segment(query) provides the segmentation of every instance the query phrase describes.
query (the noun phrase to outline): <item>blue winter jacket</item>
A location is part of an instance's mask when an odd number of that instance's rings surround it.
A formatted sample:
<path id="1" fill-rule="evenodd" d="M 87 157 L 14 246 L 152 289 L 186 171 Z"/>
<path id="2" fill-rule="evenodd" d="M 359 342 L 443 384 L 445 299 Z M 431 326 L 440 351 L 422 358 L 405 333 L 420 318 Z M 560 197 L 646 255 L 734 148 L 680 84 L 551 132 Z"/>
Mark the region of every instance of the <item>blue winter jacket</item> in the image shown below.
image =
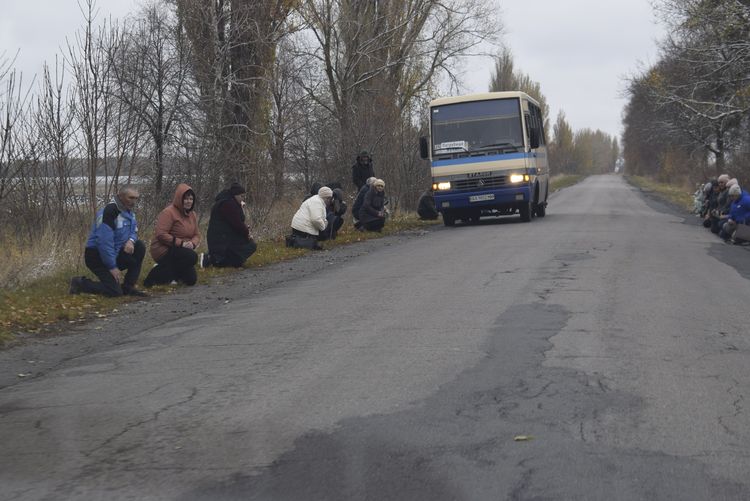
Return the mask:
<path id="1" fill-rule="evenodd" d="M 128 210 L 122 210 L 114 200 L 97 212 L 85 248 L 96 248 L 104 264 L 109 270 L 117 267 L 116 260 L 118 254 L 128 240 L 137 241 L 137 225 L 134 212 Z"/>
<path id="2" fill-rule="evenodd" d="M 738 223 L 745 224 L 750 223 L 750 194 L 749 194 L 743 190 L 740 196 L 736 201 L 732 202 L 729 214 L 729 218 Z"/>

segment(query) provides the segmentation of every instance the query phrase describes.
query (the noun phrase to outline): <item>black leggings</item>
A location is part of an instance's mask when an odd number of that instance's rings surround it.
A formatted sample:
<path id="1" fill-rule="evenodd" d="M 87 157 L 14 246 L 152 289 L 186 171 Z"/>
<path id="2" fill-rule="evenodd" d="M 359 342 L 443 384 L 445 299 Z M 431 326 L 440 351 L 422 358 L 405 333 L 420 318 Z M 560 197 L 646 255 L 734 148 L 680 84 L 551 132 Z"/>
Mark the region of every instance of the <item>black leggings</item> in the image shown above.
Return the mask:
<path id="1" fill-rule="evenodd" d="M 185 284 L 191 286 L 197 282 L 197 275 L 195 267 L 198 259 L 197 253 L 191 249 L 180 247 L 173 247 L 163 256 L 157 260 L 157 265 L 151 269 L 144 281 L 144 286 L 149 287 L 156 285 L 168 284 L 174 280 L 183 282 Z"/>
<path id="2" fill-rule="evenodd" d="M 83 292 L 115 297 L 120 296 L 127 291 L 133 288 L 140 274 L 142 262 L 146 251 L 145 244 L 139 240 L 134 243 L 134 251 L 131 255 L 120 250 L 116 259 L 116 265 L 121 270 L 127 270 L 122 286 L 117 282 L 103 262 L 97 248 L 86 248 L 84 256 L 86 266 L 99 278 L 100 282 L 96 282 L 84 277 L 81 286 Z"/>

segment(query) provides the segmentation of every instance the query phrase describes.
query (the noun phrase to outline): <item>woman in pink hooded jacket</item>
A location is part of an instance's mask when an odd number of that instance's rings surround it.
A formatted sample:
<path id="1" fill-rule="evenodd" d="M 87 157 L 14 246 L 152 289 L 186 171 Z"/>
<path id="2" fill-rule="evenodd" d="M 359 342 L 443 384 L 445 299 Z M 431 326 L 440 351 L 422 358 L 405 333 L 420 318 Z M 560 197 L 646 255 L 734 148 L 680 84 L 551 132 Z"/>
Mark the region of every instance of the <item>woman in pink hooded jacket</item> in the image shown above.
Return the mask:
<path id="1" fill-rule="evenodd" d="M 201 241 L 196 215 L 194 211 L 196 197 L 192 189 L 186 184 L 182 183 L 177 186 L 172 203 L 160 212 L 156 222 L 155 233 L 150 248 L 150 254 L 157 264 L 149 273 L 144 282 L 145 287 L 179 281 L 192 286 L 197 282 L 197 274 L 195 268 L 198 258 L 195 250 L 199 245 Z"/>

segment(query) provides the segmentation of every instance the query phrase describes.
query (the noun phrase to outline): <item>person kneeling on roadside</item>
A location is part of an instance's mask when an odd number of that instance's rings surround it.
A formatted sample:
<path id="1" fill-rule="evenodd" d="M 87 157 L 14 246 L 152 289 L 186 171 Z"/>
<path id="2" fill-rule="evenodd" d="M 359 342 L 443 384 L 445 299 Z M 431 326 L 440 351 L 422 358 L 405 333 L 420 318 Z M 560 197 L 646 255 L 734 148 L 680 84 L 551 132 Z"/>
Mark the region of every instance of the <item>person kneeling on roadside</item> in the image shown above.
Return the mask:
<path id="1" fill-rule="evenodd" d="M 359 213 L 364 201 L 365 196 L 373 182 L 378 179 L 374 177 L 368 177 L 364 185 L 360 188 L 356 196 L 352 209 L 352 213 L 353 223 L 356 229 L 361 229 L 361 224 L 359 221 Z"/>
<path id="2" fill-rule="evenodd" d="M 219 193 L 211 210 L 207 233 L 208 255 L 204 256 L 202 266 L 212 265 L 219 267 L 241 267 L 248 258 L 257 250 L 257 246 L 249 232 L 249 228 L 245 223 L 245 214 L 243 209 L 245 189 L 237 183 L 233 183 L 229 188 Z"/>
<path id="3" fill-rule="evenodd" d="M 728 213 L 731 202 L 728 198 L 728 190 L 731 186 L 732 181 L 727 174 L 722 174 L 717 179 L 719 187 L 719 192 L 717 196 L 716 207 L 710 214 L 711 223 L 710 228 L 711 232 L 718 235 Z M 736 179 L 733 183 L 736 184 Z"/>
<path id="4" fill-rule="evenodd" d="M 385 196 L 384 192 L 385 184 L 382 179 L 376 179 L 372 184 L 366 194 L 359 212 L 359 221 L 363 230 L 380 232 L 384 226 L 386 217 L 385 204 Z"/>
<path id="5" fill-rule="evenodd" d="M 326 217 L 327 223 L 325 230 L 321 231 L 318 236 L 318 241 L 332 240 L 336 239 L 338 230 L 343 226 L 344 221 L 343 217 L 348 209 L 344 198 L 343 190 L 340 188 L 332 188 L 333 196 L 331 202 L 327 207 Z"/>
<path id="6" fill-rule="evenodd" d="M 423 192 L 418 201 L 418 205 L 417 212 L 420 219 L 425 220 L 435 220 L 438 218 L 439 214 L 436 208 L 434 198 L 433 191 L 429 189 Z"/>
<path id="7" fill-rule="evenodd" d="M 746 192 L 742 190 L 738 184 L 734 184 L 728 190 L 728 198 L 731 204 L 729 212 L 722 225 L 719 235 L 726 242 L 732 240 L 739 224 L 747 224 L 750 220 L 750 195 Z"/>
<path id="8" fill-rule="evenodd" d="M 318 244 L 318 238 L 321 232 L 325 230 L 328 224 L 327 215 L 327 208 L 331 205 L 333 197 L 333 191 L 328 187 L 324 186 L 319 189 L 318 194 L 306 199 L 294 215 L 291 223 L 292 235 L 287 238 L 287 247 L 308 248 L 322 251 L 322 247 Z"/>
<path id="9" fill-rule="evenodd" d="M 191 286 L 197 282 L 197 275 L 195 266 L 199 257 L 195 251 L 201 241 L 196 215 L 194 211 L 195 203 L 195 194 L 188 184 L 181 183 L 177 186 L 172 203 L 162 210 L 156 219 L 154 238 L 150 247 L 150 253 L 157 265 L 151 270 L 144 281 L 146 287 L 171 283 L 173 281 L 178 281 Z"/>
<path id="10" fill-rule="evenodd" d="M 69 290 L 70 294 L 89 293 L 115 297 L 124 295 L 145 296 L 145 293 L 134 288 L 140 273 L 143 259 L 145 255 L 145 244 L 137 238 L 137 225 L 133 209 L 139 197 L 138 191 L 133 186 L 122 186 L 113 201 L 97 212 L 85 248 L 84 256 L 86 265 L 101 281 L 96 282 L 82 276 L 72 278 Z M 122 270 L 128 270 L 121 286 Z"/>

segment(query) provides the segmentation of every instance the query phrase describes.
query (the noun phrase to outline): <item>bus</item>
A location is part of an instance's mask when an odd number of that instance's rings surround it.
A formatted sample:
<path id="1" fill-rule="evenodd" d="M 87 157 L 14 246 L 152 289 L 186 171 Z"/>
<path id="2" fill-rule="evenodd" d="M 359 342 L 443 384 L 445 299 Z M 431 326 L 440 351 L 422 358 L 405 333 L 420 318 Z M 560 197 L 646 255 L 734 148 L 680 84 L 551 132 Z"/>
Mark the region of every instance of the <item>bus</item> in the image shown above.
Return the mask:
<path id="1" fill-rule="evenodd" d="M 445 226 L 452 226 L 459 220 L 466 222 L 476 222 L 483 216 L 498 216 L 519 214 L 522 222 L 529 222 L 534 217 L 545 217 L 549 188 L 549 171 L 543 119 L 539 103 L 522 91 L 493 92 L 435 99 L 429 103 L 429 137 L 420 137 L 420 155 L 430 161 L 433 191 L 436 209 L 441 213 Z"/>

